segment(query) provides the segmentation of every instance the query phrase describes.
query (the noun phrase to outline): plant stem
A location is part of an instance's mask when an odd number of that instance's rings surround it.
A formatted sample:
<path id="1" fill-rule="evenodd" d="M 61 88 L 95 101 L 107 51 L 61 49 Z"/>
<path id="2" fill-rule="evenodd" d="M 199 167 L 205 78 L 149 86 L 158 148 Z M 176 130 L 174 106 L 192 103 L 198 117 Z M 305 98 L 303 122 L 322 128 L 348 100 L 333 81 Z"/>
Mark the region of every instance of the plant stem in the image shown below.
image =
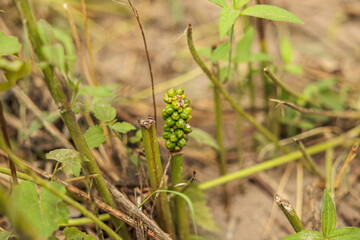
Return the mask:
<path id="1" fill-rule="evenodd" d="M 190 233 L 188 217 L 186 206 L 186 201 L 182 198 L 180 196 L 176 196 L 174 202 L 175 200 L 175 208 L 174 213 L 177 225 L 177 231 L 178 239 L 181 240 L 189 240 L 190 238 Z M 172 182 L 174 186 L 180 183 L 184 183 L 183 162 L 183 153 L 169 153 L 172 154 L 171 163 L 171 170 Z"/>
<path id="2" fill-rule="evenodd" d="M 280 149 L 287 154 L 289 151 L 288 149 L 280 144 L 278 139 L 268 130 L 261 125 L 252 117 L 245 112 L 236 102 L 229 94 L 221 84 L 217 78 L 211 73 L 204 63 L 200 58 L 195 49 L 192 38 L 192 27 L 189 23 L 187 30 L 187 36 L 188 46 L 191 53 L 194 59 L 208 77 L 219 91 L 231 105 L 238 113 L 241 116 L 245 119 L 263 134 L 267 138 L 271 141 Z"/>
<path id="3" fill-rule="evenodd" d="M 305 229 L 301 221 L 296 212 L 289 202 L 285 200 L 282 200 L 280 196 L 279 195 L 275 195 L 274 200 L 275 198 L 275 201 L 292 226 L 295 231 L 295 232 L 299 232 Z"/>
<path id="4" fill-rule="evenodd" d="M 146 158 L 148 173 L 152 190 L 155 191 L 159 189 L 164 190 L 167 188 L 164 185 L 160 186 L 163 173 L 160 154 L 159 149 L 156 132 L 155 125 L 155 121 L 150 118 L 139 121 L 141 128 L 142 136 Z M 175 227 L 174 227 L 171 215 L 169 202 L 168 201 L 166 192 L 160 192 L 158 200 L 156 203 L 156 207 L 157 215 L 159 218 L 159 224 L 165 232 L 175 235 Z"/>
<path id="5" fill-rule="evenodd" d="M 253 174 L 276 167 L 298 159 L 302 157 L 301 151 L 296 151 L 280 157 L 272 159 L 248 168 L 214 179 L 203 183 L 198 186 L 202 190 L 208 189 L 231 181 L 246 177 Z M 340 145 L 349 144 L 354 144 L 354 142 L 360 142 L 359 138 L 355 140 L 349 140 L 357 137 L 360 133 L 360 125 L 343 134 L 335 138 L 325 142 L 312 146 L 307 149 L 308 154 L 313 154 L 321 152 L 327 149 L 336 147 Z"/>
<path id="6" fill-rule="evenodd" d="M 32 174 L 30 176 L 25 174 L 19 174 L 20 179 L 23 175 L 25 179 L 33 182 L 47 189 L 54 194 L 78 210 L 85 216 L 91 219 L 95 223 L 102 229 L 108 233 L 111 237 L 117 240 L 122 240 L 122 238 L 115 233 L 112 229 L 105 224 L 93 214 L 84 207 L 82 205 L 65 194 L 60 192 L 48 184 L 48 181 L 44 180 L 31 172 L 29 168 L 23 164 L 21 159 L 19 158 L 7 147 L 2 134 L 1 134 L 0 139 L 0 148 L 5 151 L 8 155 L 19 168 Z"/>
<path id="7" fill-rule="evenodd" d="M 324 179 L 325 179 L 323 175 L 319 169 L 310 155 L 305 147 L 301 141 L 297 140 L 295 140 L 295 142 L 298 146 L 304 158 L 310 166 L 311 170 L 317 175 L 321 178 Z"/>
<path id="8" fill-rule="evenodd" d="M 84 217 L 83 218 L 79 218 L 69 219 L 68 223 L 64 224 L 63 224 L 58 225 L 62 227 L 71 226 L 80 226 L 89 224 L 93 224 L 93 222 L 90 218 Z M 106 213 L 98 216 L 99 220 L 104 221 L 102 222 L 110 220 L 110 214 Z"/>
<path id="9" fill-rule="evenodd" d="M 82 156 L 86 157 L 89 161 L 82 162 L 90 174 L 97 174 L 97 176 L 94 180 L 95 185 L 103 201 L 116 209 L 116 205 L 109 190 L 106 185 L 102 174 L 95 160 L 88 147 L 74 113 L 71 109 L 71 105 L 62 89 L 62 85 L 59 80 L 55 75 L 54 68 L 50 66 L 46 66 L 42 71 L 44 75 L 46 83 L 55 102 L 59 110 L 64 122 L 77 149 Z M 20 4 L 21 10 L 24 16 L 29 35 L 38 59 L 41 62 L 46 60 L 41 51 L 41 42 L 40 37 L 37 31 L 37 27 L 36 22 L 28 2 L 27 0 L 17 0 Z M 122 222 L 113 217 L 112 220 L 116 228 Z M 129 237 L 126 229 L 121 231 L 123 238 L 128 239 Z"/>
<path id="10" fill-rule="evenodd" d="M 352 146 L 351 150 L 348 155 L 336 179 L 334 187 L 336 188 L 334 189 L 338 188 L 338 187 L 340 184 L 344 174 L 350 163 L 355 157 L 356 156 L 356 152 L 358 148 L 358 143 L 356 143 Z M 330 166 L 326 166 L 328 167 L 326 168 L 330 168 Z M 332 165 L 331 168 L 332 170 Z M 330 165 L 330 163 L 328 164 Z"/>
<path id="11" fill-rule="evenodd" d="M 7 129 L 7 125 L 4 117 L 2 101 L 0 99 L 0 126 L 1 126 L 0 130 L 3 136 L 8 147 L 11 149 L 10 140 L 8 136 Z M 13 180 L 12 184 L 14 185 L 18 184 L 18 181 L 16 173 L 16 169 L 15 165 L 9 157 L 8 162 L 9 160 L 9 166 L 11 170 L 12 182 Z"/>
<path id="12" fill-rule="evenodd" d="M 326 176 L 326 188 L 328 191 L 329 195 L 333 198 L 334 196 L 334 192 L 333 177 L 332 170 L 334 155 L 334 150 L 332 149 L 327 149 L 325 153 L 325 158 Z"/>

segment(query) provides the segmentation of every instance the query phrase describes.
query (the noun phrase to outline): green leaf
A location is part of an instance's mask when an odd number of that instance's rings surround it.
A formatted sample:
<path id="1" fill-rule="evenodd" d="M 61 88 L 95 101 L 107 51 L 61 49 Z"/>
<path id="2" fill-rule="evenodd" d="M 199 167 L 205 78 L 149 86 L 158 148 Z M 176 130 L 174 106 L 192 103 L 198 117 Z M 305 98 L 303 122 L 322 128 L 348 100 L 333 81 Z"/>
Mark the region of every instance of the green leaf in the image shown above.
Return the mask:
<path id="1" fill-rule="evenodd" d="M 333 232 L 333 233 L 329 238 L 329 239 L 334 240 L 356 240 L 360 239 L 360 228 L 350 227 L 343 227 L 345 228 L 337 229 Z"/>
<path id="2" fill-rule="evenodd" d="M 222 7 L 227 7 L 227 4 L 225 0 L 208 0 L 213 3 L 214 3 L 219 6 Z"/>
<path id="3" fill-rule="evenodd" d="M 66 62 L 64 50 L 62 45 L 58 43 L 57 43 L 53 45 L 46 45 L 42 46 L 41 50 L 43 55 L 48 63 L 52 65 L 52 66 L 56 66 L 57 68 L 63 72 L 66 72 L 66 65 L 65 60 Z"/>
<path id="4" fill-rule="evenodd" d="M 81 96 L 89 96 L 102 98 L 105 97 L 111 97 L 115 96 L 115 94 L 111 92 L 104 86 L 91 86 L 85 85 L 80 88 L 79 91 L 78 95 Z"/>
<path id="5" fill-rule="evenodd" d="M 0 91 L 5 91 L 13 87 L 19 79 L 23 77 L 29 73 L 31 69 L 31 61 L 24 62 L 20 60 L 16 59 L 12 60 L 8 60 L 5 58 L 0 58 L 0 70 L 1 70 L 5 71 L 5 75 L 7 80 L 8 81 L 4 83 L 0 83 Z"/>
<path id="6" fill-rule="evenodd" d="M 275 21 L 280 21 L 298 23 L 303 24 L 303 23 L 298 17 L 284 9 L 275 6 L 267 5 L 255 5 L 248 8 L 247 8 L 241 12 L 241 15 L 253 16 L 254 17 L 263 18 Z"/>
<path id="7" fill-rule="evenodd" d="M 84 135 L 86 141 L 90 149 L 91 148 L 95 148 L 99 146 L 105 141 L 105 137 L 104 132 L 102 127 L 98 125 L 91 127 L 86 131 L 86 132 Z"/>
<path id="8" fill-rule="evenodd" d="M 62 200 L 47 189 L 43 188 L 41 190 L 40 196 L 38 195 L 37 186 L 33 183 L 27 181 L 23 181 L 22 183 L 15 186 L 11 195 L 10 200 L 12 207 L 18 209 L 21 213 L 24 218 L 28 220 L 28 222 L 32 224 L 32 228 L 39 232 L 44 238 L 50 237 L 54 231 L 59 229 L 58 222 L 59 218 L 63 218 L 59 213 L 59 205 Z M 57 189 L 60 193 L 65 194 L 66 190 L 64 186 L 56 182 L 51 182 L 46 183 L 53 188 Z"/>
<path id="9" fill-rule="evenodd" d="M 334 205 L 332 200 L 326 189 L 325 188 L 324 195 L 324 207 L 322 212 L 321 223 L 322 232 L 324 236 L 325 237 L 329 237 L 334 232 L 336 225 L 336 213 Z"/>
<path id="10" fill-rule="evenodd" d="M 285 64 L 287 64 L 291 63 L 292 58 L 293 54 L 292 46 L 291 43 L 288 38 L 284 37 L 281 39 L 280 48 L 281 56 Z"/>
<path id="11" fill-rule="evenodd" d="M 220 40 L 224 39 L 223 38 L 233 25 L 234 24 L 236 19 L 240 16 L 240 11 L 231 9 L 227 7 L 223 7 L 220 14 L 219 25 Z"/>
<path id="12" fill-rule="evenodd" d="M 70 149 L 56 149 L 46 154 L 46 158 L 55 160 L 63 164 L 61 168 L 68 177 L 70 174 L 74 174 L 77 178 L 80 174 L 81 168 L 81 163 L 82 161 L 80 153 L 78 151 Z"/>
<path id="13" fill-rule="evenodd" d="M 215 62 L 227 56 L 229 53 L 231 49 L 231 47 L 230 43 L 226 43 L 219 45 L 214 51 L 211 57 L 211 61 L 214 62 Z"/>
<path id="14" fill-rule="evenodd" d="M 12 234 L 12 232 L 0 231 L 0 240 L 8 240 L 9 238 Z"/>
<path id="15" fill-rule="evenodd" d="M 234 3 L 235 3 L 234 8 L 234 9 L 238 9 L 242 7 L 247 4 L 250 0 L 235 0 Z"/>
<path id="16" fill-rule="evenodd" d="M 196 221 L 202 228 L 211 232 L 219 232 L 220 230 L 213 218 L 210 210 L 205 199 L 205 195 L 203 191 L 199 189 L 197 185 L 193 183 L 184 193 L 189 197 L 194 207 L 195 211 Z"/>
<path id="17" fill-rule="evenodd" d="M 195 139 L 197 143 L 202 144 L 204 144 L 209 146 L 216 150 L 219 150 L 219 145 L 218 145 L 216 140 L 210 135 L 204 131 L 198 128 L 194 128 L 193 126 L 193 130 L 190 136 Z"/>
<path id="18" fill-rule="evenodd" d="M 109 125 L 110 128 L 118 132 L 122 133 L 126 133 L 132 130 L 136 130 L 136 127 L 133 125 L 129 123 L 124 121 L 125 122 L 116 122 L 115 124 Z"/>
<path id="19" fill-rule="evenodd" d="M 52 27 L 47 21 L 43 19 L 39 19 L 37 23 L 37 30 L 41 40 L 44 45 L 50 45 L 55 42 Z"/>
<path id="20" fill-rule="evenodd" d="M 292 64 L 288 64 L 286 65 L 285 66 L 285 71 L 286 71 L 290 73 L 297 75 L 301 75 L 302 73 L 302 67 L 299 65 Z"/>
<path id="21" fill-rule="evenodd" d="M 65 240 L 95 240 L 95 238 L 94 237 L 83 232 L 82 232 L 75 227 L 66 227 L 63 231 L 65 235 Z"/>
<path id="22" fill-rule="evenodd" d="M 241 40 L 237 43 L 235 53 L 235 61 L 239 63 L 242 62 L 244 62 L 244 59 L 248 59 L 250 54 L 253 41 L 254 37 L 254 28 L 252 27 L 248 27 L 245 32 L 244 35 Z"/>
<path id="23" fill-rule="evenodd" d="M 101 100 L 99 100 L 94 103 L 93 110 L 95 117 L 100 120 L 105 122 L 109 122 L 115 119 L 116 115 L 116 109 L 111 106 L 108 102 Z"/>
<path id="24" fill-rule="evenodd" d="M 19 53 L 20 50 L 22 46 L 18 41 L 18 38 L 14 36 L 8 36 L 3 33 L 0 30 L 0 56 L 3 55 L 10 55 Z"/>
<path id="25" fill-rule="evenodd" d="M 307 230 L 303 230 L 303 231 L 297 233 L 281 239 L 284 240 L 325 240 L 325 239 L 322 235 L 322 234 L 316 231 Z"/>
<path id="26" fill-rule="evenodd" d="M 250 55 L 249 57 L 249 61 L 256 61 L 260 62 L 269 61 L 273 61 L 274 59 L 273 57 L 264 53 L 260 52 L 261 53 L 255 53 Z"/>
<path id="27" fill-rule="evenodd" d="M 212 52 L 211 48 L 199 48 L 197 51 L 199 55 L 200 55 L 207 58 L 211 58 L 212 54 Z"/>

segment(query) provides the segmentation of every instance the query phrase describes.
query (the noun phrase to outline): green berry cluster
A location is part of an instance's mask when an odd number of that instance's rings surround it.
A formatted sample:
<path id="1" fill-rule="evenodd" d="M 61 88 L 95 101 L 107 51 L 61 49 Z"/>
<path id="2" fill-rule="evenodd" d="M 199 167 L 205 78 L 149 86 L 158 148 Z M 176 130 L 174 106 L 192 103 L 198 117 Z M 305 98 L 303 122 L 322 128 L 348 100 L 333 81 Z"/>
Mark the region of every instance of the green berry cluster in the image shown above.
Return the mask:
<path id="1" fill-rule="evenodd" d="M 164 95 L 164 99 L 166 106 L 162 111 L 162 118 L 166 121 L 166 125 L 162 126 L 164 130 L 163 137 L 165 140 L 165 144 L 167 148 L 171 151 L 180 151 L 186 144 L 188 139 L 188 135 L 192 130 L 192 129 L 188 122 L 192 117 L 190 114 L 192 112 L 192 108 L 190 106 L 190 101 L 184 93 L 184 89 L 180 88 L 176 90 L 172 88 Z"/>

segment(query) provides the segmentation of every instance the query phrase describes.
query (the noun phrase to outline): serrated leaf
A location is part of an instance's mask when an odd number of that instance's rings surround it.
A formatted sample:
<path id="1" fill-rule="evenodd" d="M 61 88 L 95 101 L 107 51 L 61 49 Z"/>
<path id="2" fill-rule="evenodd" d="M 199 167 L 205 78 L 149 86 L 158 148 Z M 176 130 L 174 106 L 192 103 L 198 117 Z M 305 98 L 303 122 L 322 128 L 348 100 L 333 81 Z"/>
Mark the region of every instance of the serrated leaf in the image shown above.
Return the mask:
<path id="1" fill-rule="evenodd" d="M 12 232 L 0 231 L 0 240 L 8 240 L 9 238 L 12 234 Z"/>
<path id="2" fill-rule="evenodd" d="M 191 137 L 195 139 L 197 143 L 202 144 L 208 145 L 209 146 L 215 149 L 215 150 L 219 150 L 219 146 L 214 138 L 210 135 L 204 131 L 198 128 L 194 128 L 193 126 L 193 131 L 190 135 Z"/>
<path id="3" fill-rule="evenodd" d="M 336 211 L 332 200 L 326 189 L 325 188 L 324 195 L 324 205 L 322 213 L 321 222 L 321 227 L 324 237 L 329 237 L 334 232 L 336 225 Z"/>
<path id="4" fill-rule="evenodd" d="M 234 3 L 235 1 L 234 9 L 238 9 L 242 7 L 247 4 L 250 0 L 235 0 Z"/>
<path id="5" fill-rule="evenodd" d="M 244 35 L 241 40 L 237 43 L 235 53 L 235 61 L 239 63 L 243 61 L 243 59 L 248 59 L 248 58 L 250 54 L 253 41 L 254 37 L 254 29 L 253 27 L 249 27 L 244 34 Z"/>
<path id="6" fill-rule="evenodd" d="M 359 240 L 360 238 L 360 228 L 350 227 L 343 227 L 345 228 L 338 229 L 337 228 L 329 238 L 332 240 Z"/>
<path id="7" fill-rule="evenodd" d="M 227 7 L 223 7 L 220 14 L 219 25 L 220 40 L 224 39 L 223 38 L 233 25 L 234 24 L 236 19 L 240 16 L 240 11 L 231 9 Z"/>
<path id="8" fill-rule="evenodd" d="M 115 96 L 115 94 L 111 92 L 104 86 L 91 86 L 86 85 L 84 86 L 80 87 L 78 95 L 81 96 L 85 96 L 100 97 L 98 98 L 105 97 L 110 97 Z"/>
<path id="9" fill-rule="evenodd" d="M 86 132 L 84 135 L 84 136 L 89 148 L 95 148 L 99 146 L 105 141 L 105 137 L 103 129 L 101 126 L 95 125 L 97 126 L 90 127 Z"/>
<path id="10" fill-rule="evenodd" d="M 63 231 L 65 235 L 65 240 L 95 240 L 95 238 L 94 237 L 83 232 L 82 232 L 75 227 L 66 227 Z"/>
<path id="11" fill-rule="evenodd" d="M 285 64 L 290 64 L 292 59 L 293 54 L 292 47 L 292 46 L 288 38 L 284 37 L 281 39 L 280 48 L 281 56 Z"/>
<path id="12" fill-rule="evenodd" d="M 19 53 L 20 50 L 22 46 L 18 41 L 18 38 L 14 36 L 8 36 L 3 33 L 0 30 L 0 56 L 3 55 L 10 55 Z"/>
<path id="13" fill-rule="evenodd" d="M 77 178 L 80 174 L 81 168 L 81 163 L 82 161 L 80 153 L 78 151 L 71 149 L 56 149 L 46 154 L 46 158 L 49 159 L 55 160 L 61 163 L 62 165 L 61 169 L 62 169 L 64 173 L 68 176 L 73 173 Z"/>
<path id="14" fill-rule="evenodd" d="M 129 123 L 124 121 L 125 122 L 116 122 L 115 124 L 109 125 L 110 128 L 118 132 L 122 133 L 126 133 L 133 130 L 136 130 L 136 127 L 133 125 Z"/>
<path id="15" fill-rule="evenodd" d="M 101 100 L 99 100 L 94 103 L 93 110 L 95 117 L 100 120 L 105 122 L 109 122 L 115 119 L 116 115 L 116 109 L 111 106 L 110 104 L 105 101 Z"/>
<path id="16" fill-rule="evenodd" d="M 227 4 L 225 0 L 207 0 L 209 1 L 216 4 L 217 5 L 221 7 L 227 7 Z"/>
<path id="17" fill-rule="evenodd" d="M 242 11 L 240 15 L 245 15 L 250 16 L 267 19 L 271 20 L 276 21 L 290 22 L 303 24 L 303 23 L 298 17 L 284 9 L 280 8 L 276 6 L 268 5 L 255 5 L 250 7 L 249 7 Z"/>
<path id="18" fill-rule="evenodd" d="M 227 56 L 229 53 L 231 49 L 231 47 L 230 43 L 226 43 L 219 45 L 213 52 L 211 57 L 211 61 L 214 62 L 218 61 L 223 58 Z"/>
<path id="19" fill-rule="evenodd" d="M 31 227 L 37 231 L 45 238 L 50 237 L 54 231 L 58 230 L 59 226 L 58 225 L 59 213 L 59 205 L 62 200 L 44 187 L 41 190 L 40 196 L 38 195 L 37 186 L 33 183 L 27 181 L 23 181 L 22 183 L 15 186 L 11 195 L 10 200 L 12 207 L 17 209 L 21 212 L 22 216 L 28 220 L 28 222 L 32 224 Z M 66 190 L 64 186 L 56 182 L 51 182 L 46 183 L 53 188 L 56 188 L 60 193 L 65 194 Z"/>
<path id="20" fill-rule="evenodd" d="M 213 232 L 219 232 L 220 230 L 213 218 L 210 210 L 205 199 L 205 195 L 203 191 L 199 189 L 197 185 L 193 183 L 185 192 L 185 193 L 190 199 L 194 207 L 195 211 L 195 215 L 196 221 L 200 227 L 201 226 L 204 229 Z"/>
<path id="21" fill-rule="evenodd" d="M 320 233 L 316 231 L 307 230 L 303 230 L 303 231 L 297 233 L 281 239 L 284 240 L 324 240 L 324 238 L 321 233 Z"/>

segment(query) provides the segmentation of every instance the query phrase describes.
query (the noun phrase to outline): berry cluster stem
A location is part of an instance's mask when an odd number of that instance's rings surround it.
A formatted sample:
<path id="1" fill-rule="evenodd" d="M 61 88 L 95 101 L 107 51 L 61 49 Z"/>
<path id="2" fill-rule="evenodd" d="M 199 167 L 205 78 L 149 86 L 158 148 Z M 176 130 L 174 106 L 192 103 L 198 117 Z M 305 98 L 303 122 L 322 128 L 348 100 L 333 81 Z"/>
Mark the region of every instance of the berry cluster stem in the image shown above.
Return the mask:
<path id="1" fill-rule="evenodd" d="M 186 208 L 186 201 L 182 198 L 179 196 L 175 196 L 175 204 L 174 215 L 176 220 L 177 226 L 177 231 L 178 239 L 181 240 L 189 240 L 190 238 L 190 232 L 189 225 L 188 216 Z M 181 153 L 171 153 L 169 154 L 173 154 L 171 160 L 171 168 L 172 182 L 174 186 L 175 186 L 180 183 L 184 183 L 183 162 L 183 154 Z"/>

